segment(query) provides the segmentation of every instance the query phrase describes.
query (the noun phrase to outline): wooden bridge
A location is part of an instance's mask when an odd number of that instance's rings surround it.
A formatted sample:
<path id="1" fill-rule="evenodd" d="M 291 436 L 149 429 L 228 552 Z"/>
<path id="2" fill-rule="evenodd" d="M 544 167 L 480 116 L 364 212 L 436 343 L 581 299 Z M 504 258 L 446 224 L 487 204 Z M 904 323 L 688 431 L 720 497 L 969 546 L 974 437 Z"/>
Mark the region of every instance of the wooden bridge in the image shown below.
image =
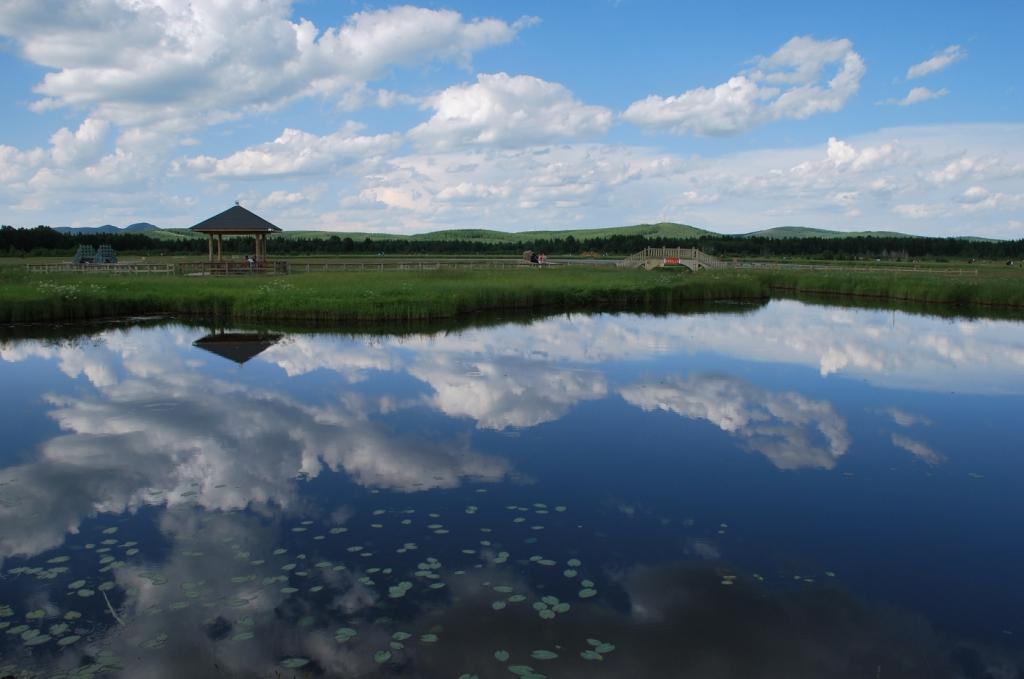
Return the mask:
<path id="1" fill-rule="evenodd" d="M 648 247 L 643 250 L 627 257 L 617 264 L 618 266 L 628 268 L 643 268 L 647 270 L 667 266 L 682 266 L 696 272 L 702 269 L 716 269 L 728 267 L 727 263 L 696 248 L 662 248 Z"/>

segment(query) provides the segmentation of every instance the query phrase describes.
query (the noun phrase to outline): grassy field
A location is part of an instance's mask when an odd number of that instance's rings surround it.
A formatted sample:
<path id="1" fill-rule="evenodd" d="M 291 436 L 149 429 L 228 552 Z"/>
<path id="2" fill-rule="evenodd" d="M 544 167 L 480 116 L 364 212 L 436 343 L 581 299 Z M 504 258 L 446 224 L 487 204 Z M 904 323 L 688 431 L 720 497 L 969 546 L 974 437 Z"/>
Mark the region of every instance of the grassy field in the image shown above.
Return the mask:
<path id="1" fill-rule="evenodd" d="M 574 267 L 544 269 L 354 272 L 294 274 L 290 276 L 182 277 L 154 275 L 64 274 L 35 274 L 10 266 L 0 268 L 0 323 L 91 319 L 140 314 L 169 314 L 227 318 L 237 320 L 285 320 L 311 322 L 432 320 L 479 312 L 540 309 L 561 311 L 599 308 L 639 311 L 666 311 L 688 303 L 824 295 L 852 298 L 878 305 L 909 302 L 983 314 L 1024 315 L 1024 272 L 1018 269 L 990 270 L 983 275 L 953 275 L 926 273 L 771 270 L 722 270 L 696 274 L 671 270 L 647 271 Z"/>

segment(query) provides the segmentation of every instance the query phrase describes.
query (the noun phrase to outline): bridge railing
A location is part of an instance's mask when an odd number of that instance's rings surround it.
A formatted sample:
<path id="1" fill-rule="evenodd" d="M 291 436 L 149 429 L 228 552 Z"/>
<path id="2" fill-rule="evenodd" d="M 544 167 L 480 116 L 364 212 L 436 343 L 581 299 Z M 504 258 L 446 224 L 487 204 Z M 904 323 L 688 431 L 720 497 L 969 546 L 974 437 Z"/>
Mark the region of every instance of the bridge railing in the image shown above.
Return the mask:
<path id="1" fill-rule="evenodd" d="M 651 260 L 675 259 L 681 261 L 693 262 L 696 266 L 711 269 L 717 269 L 727 267 L 727 263 L 696 248 L 647 247 L 638 252 L 628 256 L 619 262 L 618 266 L 635 268 L 645 266 Z"/>

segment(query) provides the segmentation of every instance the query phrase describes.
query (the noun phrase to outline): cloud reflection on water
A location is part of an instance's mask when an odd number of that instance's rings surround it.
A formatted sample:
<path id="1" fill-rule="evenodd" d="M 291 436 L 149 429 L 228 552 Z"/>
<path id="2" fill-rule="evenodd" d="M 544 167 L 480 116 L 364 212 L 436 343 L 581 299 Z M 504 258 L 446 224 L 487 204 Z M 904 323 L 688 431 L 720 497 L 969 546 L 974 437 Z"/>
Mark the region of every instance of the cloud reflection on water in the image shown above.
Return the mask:
<path id="1" fill-rule="evenodd" d="M 660 410 L 675 413 L 686 418 L 706 420 L 737 439 L 743 448 L 765 455 L 778 469 L 797 469 L 805 467 L 831 469 L 850 447 L 850 438 L 845 421 L 829 402 L 812 400 L 793 392 L 772 392 L 727 375 L 698 374 L 687 377 L 671 377 L 662 382 L 645 382 L 623 387 L 619 392 L 625 401 L 646 411 Z"/>
<path id="2" fill-rule="evenodd" d="M 512 471 L 506 460 L 474 451 L 465 439 L 433 440 L 397 434 L 381 423 L 371 420 L 362 399 L 353 396 L 322 405 L 309 405 L 282 393 L 203 376 L 200 372 L 186 370 L 171 351 L 163 362 L 123 360 L 130 374 L 142 365 L 144 376 L 96 383 L 94 395 L 47 395 L 49 414 L 65 433 L 42 443 L 37 460 L 0 470 L 0 556 L 31 555 L 60 544 L 66 531 L 74 532 L 83 519 L 96 513 L 133 511 L 148 503 L 194 503 L 207 510 L 232 510 L 256 504 L 271 504 L 286 510 L 296 503 L 295 476 L 315 477 L 325 468 L 343 472 L 359 485 L 403 492 L 455 487 L 465 479 L 497 481 Z"/>

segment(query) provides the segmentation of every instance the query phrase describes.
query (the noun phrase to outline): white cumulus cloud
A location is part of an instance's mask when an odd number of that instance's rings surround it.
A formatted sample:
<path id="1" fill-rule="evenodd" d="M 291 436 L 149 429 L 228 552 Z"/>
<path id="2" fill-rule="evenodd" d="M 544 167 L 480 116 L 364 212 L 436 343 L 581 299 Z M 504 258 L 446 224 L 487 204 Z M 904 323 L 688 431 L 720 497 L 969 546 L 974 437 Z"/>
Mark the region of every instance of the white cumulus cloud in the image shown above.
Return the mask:
<path id="1" fill-rule="evenodd" d="M 76 106 L 93 110 L 98 117 L 126 125 L 161 125 L 171 129 L 188 129 L 278 107 L 299 97 L 316 94 L 343 95 L 397 66 L 413 66 L 441 59 L 467 65 L 475 51 L 508 42 L 532 20 L 526 18 L 512 24 L 496 19 L 466 20 L 459 12 L 404 6 L 355 13 L 341 25 L 323 30 L 307 20 L 291 21 L 291 0 L 136 0 L 130 3 L 105 0 L 25 1 L 6 2 L 0 17 L 0 35 L 10 38 L 24 58 L 50 70 L 34 89 L 43 97 L 34 104 L 37 109 Z"/>
<path id="2" fill-rule="evenodd" d="M 632 103 L 622 115 L 623 119 L 649 129 L 705 135 L 735 135 L 761 123 L 785 118 L 804 119 L 819 113 L 839 111 L 857 91 L 865 70 L 864 62 L 848 39 L 820 41 L 810 37 L 797 36 L 789 40 L 771 56 L 757 58 L 754 68 L 712 88 L 699 87 L 668 98 L 654 95 Z M 837 69 L 833 76 L 825 81 L 825 70 L 831 67 Z"/>
<path id="3" fill-rule="evenodd" d="M 190 170 L 208 177 L 257 177 L 320 173 L 329 171 L 346 162 L 353 162 L 392 150 L 401 142 L 398 134 L 384 134 L 369 136 L 357 135 L 356 126 L 348 125 L 335 133 L 321 136 L 295 129 L 286 129 L 273 141 L 253 146 L 219 159 L 208 156 L 198 156 L 176 164 L 179 170 Z"/>
<path id="4" fill-rule="evenodd" d="M 426 106 L 434 110 L 433 117 L 409 131 L 410 136 L 419 143 L 437 148 L 448 148 L 465 145 L 519 146 L 602 133 L 612 124 L 612 113 L 608 109 L 579 102 L 565 86 L 528 75 L 511 76 L 505 73 L 480 74 L 475 83 L 449 87 L 429 99 Z"/>

